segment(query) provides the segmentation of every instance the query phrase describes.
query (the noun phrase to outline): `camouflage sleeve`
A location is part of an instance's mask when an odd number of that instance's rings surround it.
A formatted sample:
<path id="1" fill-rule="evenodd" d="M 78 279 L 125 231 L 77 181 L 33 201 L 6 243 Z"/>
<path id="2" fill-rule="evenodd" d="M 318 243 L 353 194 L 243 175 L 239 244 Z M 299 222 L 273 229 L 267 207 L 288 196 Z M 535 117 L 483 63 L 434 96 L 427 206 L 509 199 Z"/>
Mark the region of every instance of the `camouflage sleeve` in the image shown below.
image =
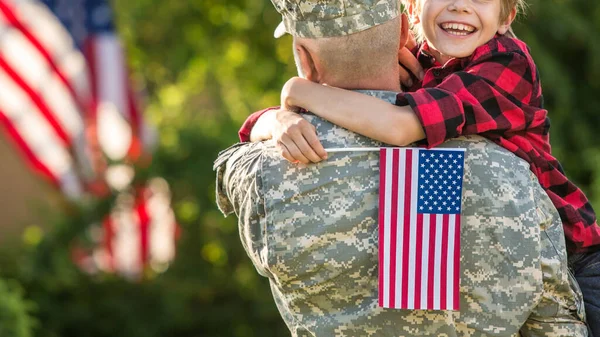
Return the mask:
<path id="1" fill-rule="evenodd" d="M 219 209 L 226 215 L 233 213 L 238 217 L 238 225 L 241 242 L 250 258 L 260 274 L 267 277 L 266 271 L 263 267 L 264 253 L 264 239 L 263 235 L 264 221 L 264 199 L 261 189 L 261 173 L 260 168 L 264 147 L 263 143 L 239 143 L 221 152 L 215 161 L 214 168 L 217 176 L 216 187 L 216 199 Z"/>

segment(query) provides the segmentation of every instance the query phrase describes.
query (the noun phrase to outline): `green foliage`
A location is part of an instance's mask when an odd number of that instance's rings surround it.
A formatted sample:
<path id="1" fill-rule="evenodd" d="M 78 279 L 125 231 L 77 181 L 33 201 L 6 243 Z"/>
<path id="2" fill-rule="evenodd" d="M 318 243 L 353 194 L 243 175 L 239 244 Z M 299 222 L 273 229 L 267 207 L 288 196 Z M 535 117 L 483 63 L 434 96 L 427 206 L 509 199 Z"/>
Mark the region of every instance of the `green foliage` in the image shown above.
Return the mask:
<path id="1" fill-rule="evenodd" d="M 164 177 L 171 186 L 175 211 L 182 230 L 176 260 L 164 275 L 147 274 L 142 282 L 129 282 L 110 275 L 85 275 L 71 261 L 70 241 L 86 241 L 85 226 L 94 219 L 94 211 L 110 205 L 91 205 L 89 209 L 74 210 L 66 219 L 51 220 L 54 226 L 36 246 L 26 247 L 20 258 L 0 258 L 1 275 L 18 279 L 28 300 L 36 303 L 35 317 L 40 322 L 34 334 L 41 337 L 104 336 L 152 337 L 165 336 L 241 337 L 289 335 L 275 308 L 266 279 L 258 275 L 240 245 L 235 217 L 224 219 L 214 204 L 214 178 L 212 163 L 218 152 L 237 140 L 236 131 L 247 115 L 258 109 L 277 104 L 282 83 L 295 73 L 289 36 L 277 40 L 271 37 L 280 19 L 268 0 L 198 0 L 176 1 L 137 0 L 113 2 L 117 16 L 117 25 L 126 45 L 134 77 L 145 86 L 148 95 L 146 115 L 157 125 L 160 137 L 153 164 L 144 174 Z M 600 59 L 595 57 L 600 49 L 600 3 L 592 1 L 531 0 L 528 13 L 515 27 L 517 35 L 529 44 L 540 71 L 548 110 L 553 121 L 552 134 L 553 151 L 572 178 L 580 184 L 600 210 L 600 145 L 594 130 L 600 123 L 600 116 L 595 110 L 600 104 Z M 6 310 L 16 317 L 32 315 L 19 292 L 0 283 L 0 315 Z M 30 323 L 17 323 L 26 331 L 9 336 L 29 336 Z M 9 322 L 32 322 L 24 318 Z M 4 317 L 0 317 L 0 326 L 4 327 Z"/>
<path id="2" fill-rule="evenodd" d="M 35 321 L 31 314 L 34 305 L 31 302 L 24 299 L 23 290 L 19 284 L 14 281 L 6 281 L 0 280 L 0 308 L 0 337 L 28 337 L 32 336 L 33 329 Z"/>

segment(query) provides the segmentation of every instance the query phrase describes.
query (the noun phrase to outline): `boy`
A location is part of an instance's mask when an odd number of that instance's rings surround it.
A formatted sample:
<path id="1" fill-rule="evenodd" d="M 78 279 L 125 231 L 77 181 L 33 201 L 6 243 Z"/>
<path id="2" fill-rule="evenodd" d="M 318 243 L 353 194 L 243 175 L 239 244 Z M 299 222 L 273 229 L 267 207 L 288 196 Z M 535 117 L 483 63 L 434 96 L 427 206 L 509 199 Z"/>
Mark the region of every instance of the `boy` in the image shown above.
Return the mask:
<path id="1" fill-rule="evenodd" d="M 416 55 L 426 71 L 421 85 L 414 86 L 409 93 L 399 93 L 394 106 L 360 94 L 314 83 L 296 77 L 287 82 L 282 93 L 282 107 L 288 109 L 300 107 L 343 127 L 389 144 L 403 146 L 422 140 L 430 148 L 448 139 L 467 134 L 480 134 L 494 141 L 528 162 L 532 170 L 550 197 L 561 216 L 570 253 L 588 253 L 583 259 L 581 255 L 571 255 L 571 261 L 579 262 L 574 267 L 577 278 L 579 270 L 600 265 L 600 232 L 594 212 L 583 192 L 567 179 L 559 163 L 550 153 L 548 112 L 543 109 L 542 91 L 537 70 L 526 45 L 522 41 L 506 36 L 519 8 L 523 6 L 523 0 L 409 0 L 408 7 L 419 36 L 425 38 Z M 307 161 L 307 157 L 316 162 L 327 155 L 320 145 L 314 142 L 315 136 L 309 127 L 290 132 L 299 117 L 282 111 L 277 117 L 279 125 L 272 125 L 272 130 L 283 127 L 283 131 L 274 135 L 287 159 Z M 594 299 L 591 284 L 589 290 L 583 289 L 589 321 L 593 331 L 600 335 L 599 299 Z M 582 286 L 588 280 L 578 279 Z M 369 111 L 376 111 L 376 115 L 370 115 Z"/>

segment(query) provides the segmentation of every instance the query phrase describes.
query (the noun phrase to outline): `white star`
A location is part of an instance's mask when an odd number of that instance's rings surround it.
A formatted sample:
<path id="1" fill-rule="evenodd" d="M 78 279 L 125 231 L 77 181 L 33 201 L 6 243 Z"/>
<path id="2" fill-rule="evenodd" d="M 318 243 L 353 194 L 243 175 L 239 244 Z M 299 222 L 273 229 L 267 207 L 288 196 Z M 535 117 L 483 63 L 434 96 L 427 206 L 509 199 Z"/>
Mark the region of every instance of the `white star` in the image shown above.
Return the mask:
<path id="1" fill-rule="evenodd" d="M 430 161 L 428 157 L 425 161 L 428 162 Z"/>
<path id="2" fill-rule="evenodd" d="M 420 167 L 424 168 L 425 166 L 425 164 L 421 164 Z"/>
<path id="3" fill-rule="evenodd" d="M 424 152 L 420 154 L 422 155 L 420 156 L 425 157 L 425 153 Z"/>
<path id="4" fill-rule="evenodd" d="M 442 154 L 441 152 L 440 157 L 443 158 L 444 156 L 443 152 Z"/>
<path id="5" fill-rule="evenodd" d="M 444 201 L 442 204 L 444 206 L 448 205 L 446 204 L 448 203 Z"/>
<path id="6" fill-rule="evenodd" d="M 430 212 L 432 209 L 432 207 L 430 205 L 429 208 Z"/>
<path id="7" fill-rule="evenodd" d="M 453 156 L 453 155 L 451 152 L 449 155 L 449 158 L 452 158 Z"/>
<path id="8" fill-rule="evenodd" d="M 438 180 L 434 180 L 434 184 L 438 185 L 436 184 L 438 184 Z"/>
<path id="9" fill-rule="evenodd" d="M 437 195 L 438 194 L 437 190 L 432 193 L 435 195 Z"/>
<path id="10" fill-rule="evenodd" d="M 433 205 L 437 205 L 437 201 L 435 201 L 434 200 Z"/>
<path id="11" fill-rule="evenodd" d="M 429 184 L 429 180 L 425 180 L 425 184 Z"/>
<path id="12" fill-rule="evenodd" d="M 420 176 L 422 179 L 426 177 L 424 176 L 426 175 L 422 174 Z"/>
<path id="13" fill-rule="evenodd" d="M 435 172 L 433 173 L 438 174 L 439 171 L 437 169 L 433 171 Z"/>
<path id="14" fill-rule="evenodd" d="M 433 196 L 429 196 L 429 200 L 432 200 L 433 198 Z"/>
<path id="15" fill-rule="evenodd" d="M 423 195 L 420 195 L 420 198 L 421 200 L 425 198 L 424 197 Z"/>
<path id="16" fill-rule="evenodd" d="M 423 210 L 424 209 L 423 206 L 418 207 L 421 209 L 419 210 Z"/>
<path id="17" fill-rule="evenodd" d="M 439 163 L 439 159 L 435 159 L 435 163 Z"/>
<path id="18" fill-rule="evenodd" d="M 442 209 L 442 207 L 440 206 L 438 206 L 438 211 L 441 211 Z"/>
<path id="19" fill-rule="evenodd" d="M 424 204 L 427 205 L 429 204 L 428 201 L 424 201 Z"/>
<path id="20" fill-rule="evenodd" d="M 460 154 L 459 153 L 458 158 L 462 158 L 462 155 Z"/>
<path id="21" fill-rule="evenodd" d="M 446 159 L 445 158 L 444 163 L 448 163 L 448 159 Z"/>

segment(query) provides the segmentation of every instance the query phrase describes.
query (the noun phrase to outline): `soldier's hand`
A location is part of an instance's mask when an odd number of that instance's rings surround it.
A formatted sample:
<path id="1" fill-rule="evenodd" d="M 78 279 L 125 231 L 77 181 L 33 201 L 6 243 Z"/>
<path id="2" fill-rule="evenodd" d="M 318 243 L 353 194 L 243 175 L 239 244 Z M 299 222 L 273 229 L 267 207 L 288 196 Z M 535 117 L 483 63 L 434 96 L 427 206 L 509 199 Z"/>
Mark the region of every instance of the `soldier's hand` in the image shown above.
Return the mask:
<path id="1" fill-rule="evenodd" d="M 306 164 L 310 162 L 316 163 L 328 157 L 322 145 L 318 139 L 315 127 L 297 113 L 286 110 L 279 110 L 275 112 L 275 122 L 272 129 L 273 138 L 276 142 L 278 148 L 284 158 L 293 163 L 300 162 Z"/>

